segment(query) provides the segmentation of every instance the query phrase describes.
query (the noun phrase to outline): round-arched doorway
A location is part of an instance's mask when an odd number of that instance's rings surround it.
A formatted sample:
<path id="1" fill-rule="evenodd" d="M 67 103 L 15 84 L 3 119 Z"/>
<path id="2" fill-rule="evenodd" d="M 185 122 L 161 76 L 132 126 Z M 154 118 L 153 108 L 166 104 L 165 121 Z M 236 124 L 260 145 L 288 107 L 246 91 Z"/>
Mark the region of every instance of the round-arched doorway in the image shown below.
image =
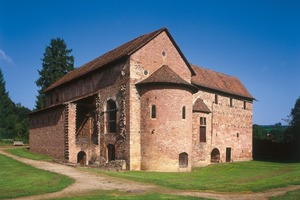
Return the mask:
<path id="1" fill-rule="evenodd" d="M 86 165 L 86 153 L 84 151 L 80 151 L 77 155 L 77 163 L 80 163 L 81 167 L 82 166 Z"/>
<path id="2" fill-rule="evenodd" d="M 211 163 L 219 163 L 220 161 L 220 151 L 216 148 L 214 148 L 211 153 Z"/>

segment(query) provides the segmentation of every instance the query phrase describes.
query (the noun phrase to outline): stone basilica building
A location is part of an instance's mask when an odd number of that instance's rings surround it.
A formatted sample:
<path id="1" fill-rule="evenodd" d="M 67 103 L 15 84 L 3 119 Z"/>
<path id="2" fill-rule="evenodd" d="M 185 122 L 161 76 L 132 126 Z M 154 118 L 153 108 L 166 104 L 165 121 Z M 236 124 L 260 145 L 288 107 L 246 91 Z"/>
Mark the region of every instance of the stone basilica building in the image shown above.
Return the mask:
<path id="1" fill-rule="evenodd" d="M 112 50 L 68 73 L 44 91 L 47 99 L 46 108 L 30 113 L 30 151 L 49 155 L 73 163 L 79 163 L 86 165 L 96 162 L 101 163 L 108 163 L 114 160 L 122 160 L 127 170 L 168 171 L 190 171 L 192 167 L 203 166 L 212 163 L 252 160 L 252 108 L 254 98 L 237 78 L 190 64 L 166 28 L 162 28 L 134 39 Z"/>

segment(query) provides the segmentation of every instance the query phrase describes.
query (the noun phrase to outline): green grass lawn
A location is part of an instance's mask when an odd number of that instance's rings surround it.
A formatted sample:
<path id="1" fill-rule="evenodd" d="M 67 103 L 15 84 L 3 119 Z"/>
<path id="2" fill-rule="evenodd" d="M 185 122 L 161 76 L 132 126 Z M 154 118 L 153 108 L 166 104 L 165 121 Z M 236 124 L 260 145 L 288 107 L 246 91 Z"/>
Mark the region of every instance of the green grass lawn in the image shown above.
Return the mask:
<path id="1" fill-rule="evenodd" d="M 131 194 L 123 192 L 117 191 L 97 191 L 92 194 L 84 194 L 81 196 L 66 197 L 62 198 L 58 198 L 58 199 L 65 200 L 92 200 L 96 199 L 115 200 L 204 200 L 205 198 L 194 197 L 186 196 L 181 196 L 164 194 L 154 193 L 153 193 Z"/>
<path id="2" fill-rule="evenodd" d="M 218 164 L 195 169 L 191 172 L 183 173 L 173 173 L 151 172 L 138 171 L 118 172 L 112 172 L 100 171 L 96 169 L 86 169 L 99 173 L 104 173 L 108 175 L 143 182 L 150 183 L 170 188 L 188 190 L 205 190 L 223 192 L 253 192 L 264 191 L 273 188 L 284 187 L 290 185 L 300 185 L 300 163 L 277 163 L 271 162 L 249 161 L 247 162 L 242 162 Z"/>
<path id="3" fill-rule="evenodd" d="M 300 190 L 296 190 L 296 191 L 287 192 L 285 195 L 276 197 L 273 197 L 269 200 L 299 200 L 300 196 Z"/>
<path id="4" fill-rule="evenodd" d="M 4 155 L 0 155 L 0 199 L 7 198 L 14 198 L 24 196 L 54 192 L 62 190 L 73 182 L 71 178 L 51 172 L 48 172 L 43 170 L 37 169 L 25 164 L 12 159 Z"/>
<path id="5" fill-rule="evenodd" d="M 52 160 L 52 158 L 48 156 L 40 154 L 36 154 L 31 152 L 26 148 L 13 148 L 9 149 L 5 149 L 5 151 L 12 154 L 20 157 L 27 158 L 34 160 L 39 160 L 48 161 Z"/>

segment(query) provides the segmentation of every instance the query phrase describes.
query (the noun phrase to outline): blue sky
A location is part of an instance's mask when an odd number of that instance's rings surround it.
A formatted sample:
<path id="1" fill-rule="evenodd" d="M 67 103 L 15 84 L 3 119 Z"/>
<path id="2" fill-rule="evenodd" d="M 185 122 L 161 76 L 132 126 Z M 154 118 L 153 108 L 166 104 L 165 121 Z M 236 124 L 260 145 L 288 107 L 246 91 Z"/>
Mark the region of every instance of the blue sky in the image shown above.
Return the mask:
<path id="1" fill-rule="evenodd" d="M 288 116 L 296 100 L 300 95 L 300 1 L 294 0 L 245 0 L 241 1 L 187 0 L 182 1 L 176 0 L 111 1 L 91 0 L 0 0 L 0 66 L 4 74 L 7 89 L 12 100 L 31 109 L 34 107 L 37 93 L 35 82 L 38 78 L 37 70 L 41 68 L 41 60 L 46 46 L 50 44 L 51 39 L 59 37 L 64 39 L 75 58 L 75 66 L 77 67 L 138 36 L 158 29 L 166 26 L 188 60 L 194 64 L 237 77 L 242 81 L 249 91 L 258 101 L 254 101 L 254 110 L 253 123 L 260 124 L 275 124 Z"/>

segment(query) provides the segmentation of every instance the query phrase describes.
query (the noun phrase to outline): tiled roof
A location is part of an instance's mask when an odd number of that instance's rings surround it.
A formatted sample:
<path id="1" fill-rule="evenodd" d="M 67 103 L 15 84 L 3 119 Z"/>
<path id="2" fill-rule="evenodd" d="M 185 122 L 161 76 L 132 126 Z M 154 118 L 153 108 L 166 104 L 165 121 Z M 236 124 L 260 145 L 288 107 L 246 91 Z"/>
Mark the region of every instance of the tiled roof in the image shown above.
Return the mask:
<path id="1" fill-rule="evenodd" d="M 223 92 L 228 94 L 235 95 L 240 97 L 244 97 L 249 99 L 254 100 L 254 97 L 249 93 L 245 87 L 238 78 L 220 73 L 201 67 L 198 67 L 194 65 L 191 65 L 194 70 L 196 73 L 196 75 L 192 77 L 192 84 L 202 88 L 205 88 L 217 91 Z"/>
<path id="2" fill-rule="evenodd" d="M 198 112 L 211 113 L 210 109 L 209 109 L 205 103 L 204 103 L 202 99 L 198 98 L 195 102 L 193 106 L 193 112 Z"/>
<path id="3" fill-rule="evenodd" d="M 174 44 L 180 54 L 190 69 L 192 74 L 193 75 L 194 75 L 194 71 L 193 70 L 178 47 L 166 28 L 162 28 L 158 30 L 144 35 L 143 35 L 132 40 L 106 53 L 76 69 L 71 71 L 60 79 L 44 90 L 44 92 L 46 92 L 55 88 L 59 86 L 82 76 L 97 69 L 99 69 L 111 63 L 119 60 L 120 59 L 125 58 L 131 55 L 141 48 L 161 33 L 165 31 L 166 33 Z"/>
<path id="4" fill-rule="evenodd" d="M 136 84 L 139 85 L 146 85 L 153 84 L 151 85 L 164 84 L 172 84 L 184 86 L 190 88 L 193 92 L 197 92 L 198 90 L 197 88 L 181 78 L 181 77 L 172 70 L 169 66 L 165 65 L 164 65 L 158 69 L 149 76 L 149 77 L 138 83 Z"/>

